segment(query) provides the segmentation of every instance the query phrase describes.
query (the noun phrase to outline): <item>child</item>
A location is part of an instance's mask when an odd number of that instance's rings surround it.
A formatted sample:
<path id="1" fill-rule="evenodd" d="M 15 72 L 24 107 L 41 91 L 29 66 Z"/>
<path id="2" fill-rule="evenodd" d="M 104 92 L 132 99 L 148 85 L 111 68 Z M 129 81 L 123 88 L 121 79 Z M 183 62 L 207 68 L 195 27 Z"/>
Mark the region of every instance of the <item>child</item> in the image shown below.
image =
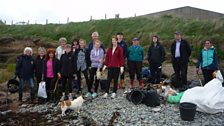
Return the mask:
<path id="1" fill-rule="evenodd" d="M 137 78 L 139 82 L 140 90 L 143 87 L 142 82 L 142 77 L 141 73 L 142 67 L 142 62 L 144 58 L 144 53 L 143 49 L 139 44 L 139 39 L 137 38 L 133 38 L 133 45 L 129 47 L 128 52 L 128 63 L 130 78 L 130 89 L 133 89 L 134 80 L 135 76 L 136 73 L 137 77 Z"/>
<path id="2" fill-rule="evenodd" d="M 65 100 L 66 84 L 68 80 L 69 88 L 69 97 L 68 95 L 69 100 L 72 100 L 73 99 L 72 94 L 72 85 L 74 70 L 74 62 L 73 55 L 71 51 L 71 45 L 67 44 L 65 47 L 65 52 L 66 53 L 62 54 L 60 61 L 60 71 L 59 78 L 61 75 L 62 87 L 62 96 L 60 100 L 62 101 Z"/>
<path id="3" fill-rule="evenodd" d="M 106 98 L 108 95 L 111 81 L 114 79 L 114 83 L 113 92 L 111 96 L 111 98 L 115 98 L 116 96 L 117 89 L 118 85 L 118 81 L 119 73 L 121 73 L 121 75 L 124 71 L 124 62 L 123 49 L 119 46 L 118 45 L 116 36 L 112 37 L 112 44 L 111 48 L 108 49 L 106 55 L 106 59 L 105 64 L 103 68 L 103 72 L 107 67 L 108 69 L 108 78 L 107 76 L 108 81 L 106 89 L 106 92 L 103 97 Z"/>
<path id="4" fill-rule="evenodd" d="M 90 65 L 90 55 L 88 49 L 86 47 L 86 41 L 84 39 L 80 39 L 79 42 L 79 48 L 75 53 L 75 57 L 74 59 L 76 63 L 75 63 L 76 65 L 77 75 L 79 87 L 79 90 L 81 90 L 81 72 L 83 73 L 86 81 L 86 84 L 89 85 L 88 70 L 88 69 Z"/>
<path id="5" fill-rule="evenodd" d="M 95 77 L 95 88 L 93 94 L 92 92 L 93 91 L 91 91 L 94 79 L 94 77 L 96 74 L 96 72 L 100 72 L 101 67 L 102 68 L 104 56 L 104 52 L 102 48 L 100 48 L 101 43 L 98 39 L 97 41 L 96 39 L 94 47 L 91 52 L 90 56 L 91 64 L 90 77 L 90 81 L 88 87 L 88 94 L 87 92 L 86 97 L 90 97 L 91 95 L 93 98 L 97 97 L 97 92 L 99 84 L 99 78 Z M 90 94 L 92 93 L 92 95 Z"/>

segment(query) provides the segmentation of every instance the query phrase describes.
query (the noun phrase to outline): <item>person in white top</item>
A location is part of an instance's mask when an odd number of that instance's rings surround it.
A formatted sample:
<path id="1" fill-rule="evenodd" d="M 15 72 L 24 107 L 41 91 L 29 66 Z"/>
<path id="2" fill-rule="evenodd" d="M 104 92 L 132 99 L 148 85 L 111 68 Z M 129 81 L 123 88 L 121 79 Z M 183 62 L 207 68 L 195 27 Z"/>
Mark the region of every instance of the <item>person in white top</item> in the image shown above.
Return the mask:
<path id="1" fill-rule="evenodd" d="M 65 50 L 64 49 L 67 42 L 67 39 L 65 37 L 61 37 L 59 40 L 60 45 L 61 46 L 57 47 L 55 54 L 57 59 L 60 60 L 62 54 L 64 54 Z"/>

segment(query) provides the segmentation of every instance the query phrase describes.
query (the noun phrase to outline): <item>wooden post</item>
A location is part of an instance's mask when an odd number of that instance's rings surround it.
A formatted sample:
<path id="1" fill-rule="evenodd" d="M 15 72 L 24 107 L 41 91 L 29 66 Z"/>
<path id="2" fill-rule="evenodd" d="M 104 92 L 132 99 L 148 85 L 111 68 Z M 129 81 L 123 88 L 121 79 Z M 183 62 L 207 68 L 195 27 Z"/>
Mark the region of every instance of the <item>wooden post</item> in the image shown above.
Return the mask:
<path id="1" fill-rule="evenodd" d="M 107 18 L 107 14 L 105 14 L 105 21 Z"/>
<path id="2" fill-rule="evenodd" d="M 92 16 L 90 16 L 90 21 L 92 21 Z"/>
<path id="3" fill-rule="evenodd" d="M 67 17 L 67 23 L 69 23 L 69 17 Z"/>
<path id="4" fill-rule="evenodd" d="M 13 25 L 13 19 L 11 22 L 11 25 Z"/>
<path id="5" fill-rule="evenodd" d="M 48 23 L 48 19 L 46 19 L 46 26 Z"/>

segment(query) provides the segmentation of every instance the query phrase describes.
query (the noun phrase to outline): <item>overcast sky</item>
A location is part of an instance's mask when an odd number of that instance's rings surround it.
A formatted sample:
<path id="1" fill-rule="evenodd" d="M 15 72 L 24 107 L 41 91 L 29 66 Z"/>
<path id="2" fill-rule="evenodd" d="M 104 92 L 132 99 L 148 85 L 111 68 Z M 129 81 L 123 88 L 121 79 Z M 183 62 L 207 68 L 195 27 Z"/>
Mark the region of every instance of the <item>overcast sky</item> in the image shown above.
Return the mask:
<path id="1" fill-rule="evenodd" d="M 128 17 L 132 17 L 136 14 L 137 16 L 165 10 L 185 6 L 190 6 L 213 11 L 221 13 L 224 13 L 224 0 L 0 0 L 0 20 L 6 20 L 7 24 L 11 24 L 11 19 L 15 23 L 19 21 L 30 21 L 30 23 L 45 23 L 47 18 L 49 23 L 67 23 L 67 17 L 69 17 L 69 20 L 74 22 L 85 21 L 90 20 L 90 15 L 94 19 L 104 19 L 104 15 L 107 14 L 107 18 L 114 18 L 115 14 L 119 13 L 121 18 Z"/>

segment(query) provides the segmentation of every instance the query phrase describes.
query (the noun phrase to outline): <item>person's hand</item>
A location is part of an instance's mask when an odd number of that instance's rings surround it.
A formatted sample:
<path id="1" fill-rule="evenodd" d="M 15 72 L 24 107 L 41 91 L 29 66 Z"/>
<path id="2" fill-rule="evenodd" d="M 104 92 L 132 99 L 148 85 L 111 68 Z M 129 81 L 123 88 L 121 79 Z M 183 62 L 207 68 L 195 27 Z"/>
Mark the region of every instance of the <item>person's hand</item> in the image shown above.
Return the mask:
<path id="1" fill-rule="evenodd" d="M 163 66 L 159 66 L 158 69 L 161 69 L 162 67 Z"/>
<path id="2" fill-rule="evenodd" d="M 61 74 L 59 73 L 57 73 L 58 79 L 62 78 L 61 77 Z"/>
<path id="3" fill-rule="evenodd" d="M 17 74 L 14 74 L 12 77 L 12 79 L 16 79 L 17 78 Z"/>
<path id="4" fill-rule="evenodd" d="M 98 60 L 100 61 L 98 62 L 103 63 L 103 60 L 101 59 Z"/>
<path id="5" fill-rule="evenodd" d="M 73 74 L 73 78 L 76 78 L 76 74 Z"/>
<path id="6" fill-rule="evenodd" d="M 103 68 L 102 71 L 103 73 L 107 67 L 105 64 Z"/>
<path id="7" fill-rule="evenodd" d="M 124 70 L 124 67 L 120 67 L 120 74 L 123 74 Z"/>
<path id="8" fill-rule="evenodd" d="M 198 74 L 202 74 L 202 72 L 201 68 L 198 68 L 197 71 Z"/>

